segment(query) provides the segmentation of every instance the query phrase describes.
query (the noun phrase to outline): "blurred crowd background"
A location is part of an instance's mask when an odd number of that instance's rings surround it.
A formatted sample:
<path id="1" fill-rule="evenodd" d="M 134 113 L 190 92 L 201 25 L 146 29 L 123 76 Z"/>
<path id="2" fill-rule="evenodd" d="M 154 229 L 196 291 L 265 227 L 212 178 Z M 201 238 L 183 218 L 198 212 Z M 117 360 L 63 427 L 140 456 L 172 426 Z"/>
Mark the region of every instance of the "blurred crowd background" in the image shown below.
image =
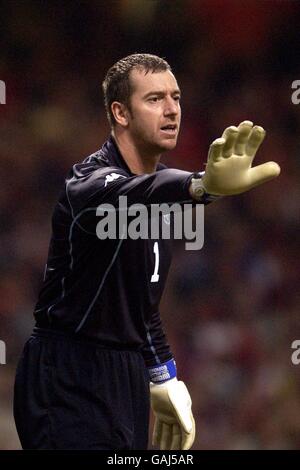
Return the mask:
<path id="1" fill-rule="evenodd" d="M 300 337 L 300 293 L 299 289 L 300 211 L 300 106 L 292 104 L 292 82 L 300 78 L 300 2 L 285 0 L 197 0 L 33 1 L 0 2 L 0 79 L 5 81 L 7 89 L 6 104 L 0 106 L 0 337 L 7 344 L 7 365 L 0 365 L 0 449 L 20 449 L 12 415 L 12 394 L 16 363 L 33 325 L 33 310 L 41 283 L 47 254 L 52 210 L 69 167 L 100 147 L 109 134 L 102 98 L 101 83 L 108 68 L 121 57 L 136 52 L 149 52 L 165 57 L 170 63 L 182 89 L 183 122 L 178 147 L 162 160 L 169 166 L 192 171 L 204 169 L 209 142 L 221 135 L 225 127 L 247 119 L 266 127 L 267 137 L 256 158 L 256 164 L 273 159 L 281 165 L 282 172 L 279 178 L 241 196 L 224 198 L 205 208 L 205 244 L 201 251 L 185 251 L 183 242 L 176 242 L 173 263 L 161 307 L 162 319 L 176 359 L 180 378 L 185 380 L 192 396 L 198 434 L 193 449 L 300 449 L 300 367 L 291 362 L 291 343 Z"/>

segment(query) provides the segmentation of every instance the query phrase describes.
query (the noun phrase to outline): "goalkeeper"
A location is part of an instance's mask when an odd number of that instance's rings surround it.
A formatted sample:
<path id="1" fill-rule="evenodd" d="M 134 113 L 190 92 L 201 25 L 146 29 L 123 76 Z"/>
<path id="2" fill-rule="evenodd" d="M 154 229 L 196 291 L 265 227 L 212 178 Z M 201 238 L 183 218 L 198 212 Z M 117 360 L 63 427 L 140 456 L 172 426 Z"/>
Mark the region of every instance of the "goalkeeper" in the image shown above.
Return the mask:
<path id="1" fill-rule="evenodd" d="M 16 374 L 14 401 L 14 417 L 23 449 L 104 449 L 108 450 L 147 449 L 150 403 L 155 416 L 153 444 L 161 449 L 190 449 L 196 436 L 190 395 L 185 384 L 177 378 L 176 365 L 161 324 L 159 306 L 171 260 L 170 240 L 161 239 L 100 239 L 96 236 L 97 208 L 101 203 L 117 207 L 120 196 L 127 195 L 128 203 L 154 204 L 192 201 L 206 204 L 222 196 L 240 194 L 279 175 L 280 167 L 272 161 L 252 168 L 253 159 L 265 135 L 264 129 L 248 121 L 227 128 L 221 137 L 213 142 L 210 148 L 205 173 L 192 173 L 167 168 L 159 162 L 161 155 L 176 146 L 181 116 L 179 87 L 168 63 L 159 57 L 147 54 L 135 54 L 118 61 L 107 73 L 103 86 L 106 109 L 111 128 L 111 136 L 101 149 L 72 168 L 67 178 L 52 218 L 53 230 L 43 284 L 34 313 L 36 326 L 24 349 Z"/>

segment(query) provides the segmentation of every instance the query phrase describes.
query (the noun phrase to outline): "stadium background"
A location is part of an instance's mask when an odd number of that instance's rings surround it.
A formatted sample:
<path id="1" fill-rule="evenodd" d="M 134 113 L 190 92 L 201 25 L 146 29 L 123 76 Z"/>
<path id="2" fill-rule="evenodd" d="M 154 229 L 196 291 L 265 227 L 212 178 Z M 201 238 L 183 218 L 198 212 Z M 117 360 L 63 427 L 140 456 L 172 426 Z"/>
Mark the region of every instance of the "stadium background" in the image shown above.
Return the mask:
<path id="1" fill-rule="evenodd" d="M 91 1 L 0 2 L 0 79 L 7 83 L 7 104 L 0 107 L 0 337 L 7 345 L 7 365 L 0 365 L 0 449 L 20 448 L 12 417 L 12 391 L 16 360 L 33 325 L 32 313 L 43 274 L 49 241 L 51 212 L 68 167 L 100 147 L 109 131 L 102 102 L 101 84 L 105 71 L 119 58 L 133 52 L 151 52 L 165 57 L 171 64 L 183 91 L 183 119 L 178 148 L 162 160 L 169 165 L 188 170 L 203 169 L 209 143 L 229 125 L 248 119 L 265 127 L 268 136 L 256 159 L 256 164 L 272 159 L 283 167 L 280 178 L 242 196 L 225 198 L 205 209 L 205 247 L 199 252 L 185 252 L 183 243 L 177 243 L 172 268 L 161 307 L 163 322 L 176 357 L 180 378 L 185 380 L 191 393 L 198 434 L 193 449 L 300 449 L 300 367 L 291 363 L 291 342 L 300 338 L 299 247 L 300 106 L 291 103 L 291 83 L 300 77 L 300 1 L 135 0 Z"/>

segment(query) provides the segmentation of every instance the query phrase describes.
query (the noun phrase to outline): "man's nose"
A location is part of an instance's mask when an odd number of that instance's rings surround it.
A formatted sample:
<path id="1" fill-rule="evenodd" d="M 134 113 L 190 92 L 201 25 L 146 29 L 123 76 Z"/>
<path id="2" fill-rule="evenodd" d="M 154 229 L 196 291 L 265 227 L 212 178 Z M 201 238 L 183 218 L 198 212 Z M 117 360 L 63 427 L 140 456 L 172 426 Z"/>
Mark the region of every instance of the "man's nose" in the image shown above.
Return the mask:
<path id="1" fill-rule="evenodd" d="M 169 98 L 167 98 L 165 103 L 164 114 L 167 115 L 177 115 L 179 111 L 178 101 L 176 101 L 171 97 Z"/>

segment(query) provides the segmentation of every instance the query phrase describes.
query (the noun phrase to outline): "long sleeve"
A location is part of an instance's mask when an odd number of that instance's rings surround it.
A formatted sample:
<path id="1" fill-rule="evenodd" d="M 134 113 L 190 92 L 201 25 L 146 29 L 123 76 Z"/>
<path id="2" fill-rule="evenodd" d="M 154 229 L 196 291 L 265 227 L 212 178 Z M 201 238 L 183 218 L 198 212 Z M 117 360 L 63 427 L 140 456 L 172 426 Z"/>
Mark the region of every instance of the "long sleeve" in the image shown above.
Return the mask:
<path id="1" fill-rule="evenodd" d="M 85 209 L 89 206 L 94 207 L 100 204 L 109 203 L 116 207 L 120 196 L 126 196 L 128 206 L 137 203 L 141 203 L 146 205 L 164 203 L 191 201 L 191 197 L 188 189 L 193 173 L 188 172 L 175 169 L 166 169 L 158 171 L 152 174 L 134 176 L 130 176 L 122 169 L 110 167 L 104 167 L 90 173 L 86 174 L 79 173 L 76 168 L 67 181 L 66 188 L 67 195 L 74 215 L 77 215 L 81 210 Z"/>
<path id="2" fill-rule="evenodd" d="M 145 344 L 142 349 L 142 353 L 147 367 L 154 366 L 166 362 L 172 358 L 173 356 L 165 334 L 163 330 L 162 324 L 159 311 L 156 311 L 152 316 L 147 335 L 147 340 Z"/>

